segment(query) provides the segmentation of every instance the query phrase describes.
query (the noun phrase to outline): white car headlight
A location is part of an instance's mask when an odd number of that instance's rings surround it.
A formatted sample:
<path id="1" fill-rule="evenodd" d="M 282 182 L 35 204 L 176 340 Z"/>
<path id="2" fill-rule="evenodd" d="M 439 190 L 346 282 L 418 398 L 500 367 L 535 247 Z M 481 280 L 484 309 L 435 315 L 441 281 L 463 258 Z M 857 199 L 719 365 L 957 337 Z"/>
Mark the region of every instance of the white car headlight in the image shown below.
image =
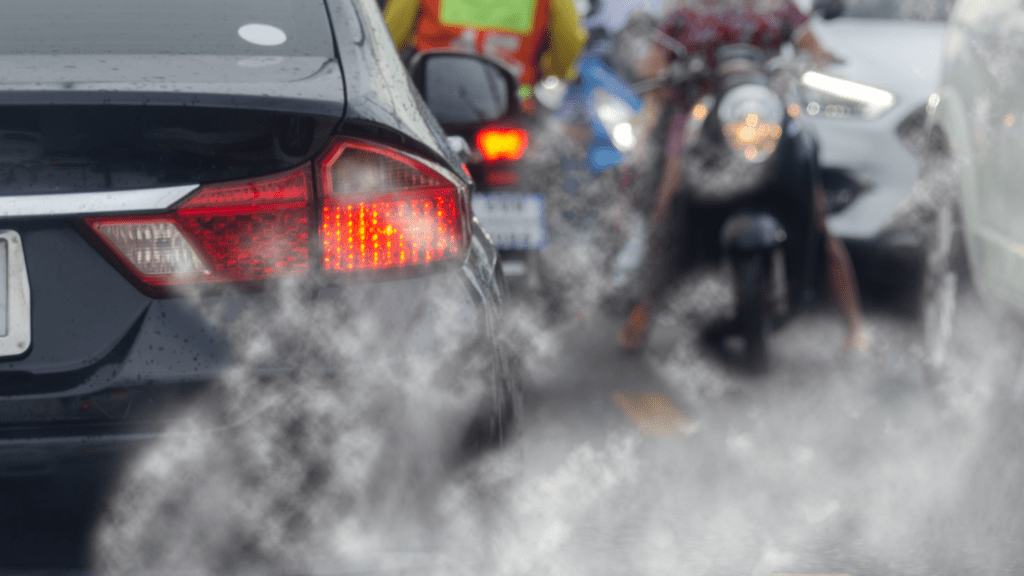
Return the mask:
<path id="1" fill-rule="evenodd" d="M 765 86 L 756 84 L 746 84 L 731 89 L 723 96 L 718 108 L 718 114 L 723 134 L 729 146 L 749 162 L 758 163 L 766 161 L 774 152 L 782 135 L 782 124 L 785 114 L 783 103 L 777 95 Z"/>
<path id="2" fill-rule="evenodd" d="M 599 121 L 609 135 L 614 146 L 621 152 L 630 152 L 636 145 L 636 140 L 631 122 L 635 116 L 635 112 L 631 106 L 622 99 L 598 87 L 593 93 L 595 112 Z"/>
<path id="3" fill-rule="evenodd" d="M 894 94 L 885 90 L 814 71 L 807 71 L 801 77 L 801 84 L 804 88 L 807 113 L 812 116 L 822 113 L 827 117 L 841 117 L 854 116 L 869 120 L 877 118 L 893 107 L 897 101 Z"/>

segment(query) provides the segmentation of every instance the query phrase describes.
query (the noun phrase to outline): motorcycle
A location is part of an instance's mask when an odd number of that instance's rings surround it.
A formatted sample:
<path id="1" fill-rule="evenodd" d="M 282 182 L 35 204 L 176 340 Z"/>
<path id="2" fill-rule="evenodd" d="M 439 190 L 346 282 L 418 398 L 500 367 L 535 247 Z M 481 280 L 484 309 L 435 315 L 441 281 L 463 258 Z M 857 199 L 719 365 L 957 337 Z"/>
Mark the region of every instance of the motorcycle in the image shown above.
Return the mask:
<path id="1" fill-rule="evenodd" d="M 511 296 L 541 304 L 547 317 L 555 317 L 575 306 L 579 287 L 587 284 L 586 292 L 593 292 L 594 265 L 606 251 L 608 210 L 616 208 L 606 191 L 618 195 L 618 186 L 589 186 L 623 158 L 623 153 L 633 146 L 630 120 L 640 108 L 640 100 L 616 74 L 596 54 L 582 58 L 579 80 L 569 90 L 566 107 L 575 106 L 586 123 L 590 137 L 587 147 L 585 175 L 565 168 L 572 161 L 571 142 L 550 125 L 565 120 L 555 118 L 556 112 L 543 108 L 532 114 L 524 114 L 518 97 L 519 87 L 509 70 L 502 71 L 502 90 L 493 90 L 494 78 L 481 76 L 470 93 L 446 93 L 443 81 L 423 87 L 425 66 L 456 63 L 467 54 L 440 49 L 420 52 L 409 59 L 410 75 L 446 132 L 460 140 L 464 163 L 477 186 L 471 202 L 473 214 L 498 248 L 502 271 Z M 546 79 L 535 86 L 537 100 L 542 102 L 552 79 Z M 509 110 L 500 116 L 486 112 L 499 104 Z M 485 56 L 475 57 L 501 67 L 501 62 Z M 453 78 L 460 74 L 461 63 L 453 69 Z M 552 243 L 551 254 L 541 254 Z"/>
<path id="2" fill-rule="evenodd" d="M 638 95 L 632 88 L 606 61 L 612 42 L 595 32 L 591 43 L 578 59 L 579 76 L 571 84 L 553 77 L 546 78 L 535 88 L 535 95 L 544 107 L 554 110 L 567 121 L 585 125 L 589 130 L 586 155 L 586 165 L 591 174 L 595 176 L 622 163 L 626 155 L 637 146 L 631 122 L 643 105 Z"/>
<path id="3" fill-rule="evenodd" d="M 785 61 L 766 61 L 764 52 L 754 46 L 735 44 L 718 48 L 715 69 L 709 69 L 700 57 L 687 58 L 683 46 L 669 43 L 679 57 L 665 77 L 637 84 L 638 92 L 669 84 L 678 88 L 702 86 L 704 95 L 690 109 L 684 137 L 685 160 L 682 189 L 674 197 L 675 222 L 682 222 L 668 247 L 686 270 L 727 260 L 732 272 L 735 307 L 733 317 L 713 333 L 717 339 L 738 335 L 744 344 L 739 357 L 753 370 L 765 369 L 768 361 L 768 340 L 772 331 L 813 300 L 823 281 L 824 235 L 816 228 L 815 191 L 821 184 L 815 140 L 801 124 L 798 101 Z"/>
<path id="4" fill-rule="evenodd" d="M 502 271 L 512 293 L 520 292 L 517 280 L 525 280 L 531 287 L 539 284 L 536 252 L 547 244 L 548 234 L 544 195 L 525 187 L 524 176 L 528 175 L 525 158 L 531 145 L 527 127 L 529 121 L 520 106 L 519 84 L 514 75 L 503 62 L 491 57 L 444 49 L 416 52 L 408 61 L 410 76 L 459 153 L 466 169 L 477 185 L 471 201 L 474 217 L 487 232 L 499 252 Z M 448 76 L 435 73 L 425 75 L 426 66 L 445 66 Z M 427 78 L 434 79 L 432 85 L 424 85 Z M 467 81 L 467 74 L 475 74 L 471 81 Z M 485 72 L 480 63 L 487 64 Z"/>
<path id="5" fill-rule="evenodd" d="M 617 168 L 636 144 L 631 121 L 643 106 L 639 97 L 609 63 L 613 42 L 602 29 L 591 30 L 590 41 L 577 60 L 578 77 L 569 83 L 549 76 L 536 85 L 534 94 L 542 112 L 534 116 L 547 119 L 537 125 L 547 137 L 539 145 L 548 147 L 544 155 L 552 161 L 547 174 L 558 174 L 548 182 L 548 214 L 552 241 L 542 254 L 544 262 L 558 264 L 559 275 L 546 280 L 560 286 L 557 291 L 570 305 L 582 310 L 598 303 L 620 284 L 625 284 L 629 273 L 638 266 L 643 244 L 642 218 L 633 210 L 623 192 L 622 177 Z"/>

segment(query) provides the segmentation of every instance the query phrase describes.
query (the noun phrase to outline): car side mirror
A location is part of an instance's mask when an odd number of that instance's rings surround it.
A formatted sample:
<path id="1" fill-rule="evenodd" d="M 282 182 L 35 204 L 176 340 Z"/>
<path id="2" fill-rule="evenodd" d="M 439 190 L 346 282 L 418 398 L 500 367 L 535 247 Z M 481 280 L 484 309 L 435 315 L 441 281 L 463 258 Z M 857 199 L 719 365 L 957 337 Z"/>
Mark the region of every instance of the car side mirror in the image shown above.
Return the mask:
<path id="1" fill-rule="evenodd" d="M 827 20 L 835 18 L 841 15 L 845 10 L 845 4 L 844 0 L 814 0 L 812 11 L 824 19 Z"/>
<path id="2" fill-rule="evenodd" d="M 511 72 L 496 60 L 480 55 L 439 50 L 419 52 L 409 63 L 409 72 L 414 84 L 420 92 L 430 110 L 445 129 L 465 127 L 502 120 L 519 112 L 519 103 L 517 94 L 518 84 Z"/>

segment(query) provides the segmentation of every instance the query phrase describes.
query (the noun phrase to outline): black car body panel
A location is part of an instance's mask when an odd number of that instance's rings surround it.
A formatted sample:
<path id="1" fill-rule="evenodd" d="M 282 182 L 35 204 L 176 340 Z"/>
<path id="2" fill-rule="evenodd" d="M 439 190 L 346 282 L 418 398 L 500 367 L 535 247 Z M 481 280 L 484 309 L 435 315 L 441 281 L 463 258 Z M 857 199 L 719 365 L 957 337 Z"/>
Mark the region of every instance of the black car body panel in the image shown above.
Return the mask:
<path id="1" fill-rule="evenodd" d="M 123 191 L 234 180 L 286 170 L 308 161 L 323 150 L 340 120 L 337 116 L 238 107 L 219 108 L 206 101 L 186 106 L 161 104 L 83 105 L 0 105 L 0 196 Z M 43 209 L 39 198 L 24 208 L 15 209 L 10 201 L 0 207 L 0 218 L 21 215 L 39 215 L 74 212 L 66 205 L 54 210 Z M 112 194 L 127 200 L 128 194 Z M 108 210 L 121 210 L 113 203 Z"/>
<path id="2" fill-rule="evenodd" d="M 344 87 L 339 65 L 333 58 L 315 57 L 245 57 L 157 54 L 153 55 L 85 55 L 71 58 L 46 55 L 2 55 L 5 71 L 4 78 L 0 79 L 0 105 L 80 105 L 84 104 L 189 105 L 279 110 L 299 113 L 341 116 L 344 109 Z"/>
<path id="3" fill-rule="evenodd" d="M 413 145 L 424 146 L 426 152 L 439 157 L 456 167 L 461 163 L 446 144 L 444 132 L 431 114 L 406 73 L 405 67 L 394 48 L 393 41 L 376 4 L 371 0 L 325 0 L 335 30 L 338 55 L 344 69 L 347 103 L 346 122 L 365 123 L 383 127 L 415 138 Z"/>
<path id="4" fill-rule="evenodd" d="M 4 17 L 0 23 L 0 54 L 5 72 L 0 80 L 0 104 L 157 104 L 290 109 L 295 112 L 341 116 L 344 102 L 342 80 L 333 43 L 333 34 L 322 3 L 305 0 L 258 0 L 254 2 L 185 0 L 180 2 L 100 0 L 75 13 L 67 13 L 65 3 L 54 0 L 21 0 L 5 3 Z M 259 26 L 255 36 L 245 34 L 245 27 Z"/>
<path id="5" fill-rule="evenodd" d="M 210 47 L 202 42 L 208 29 L 156 33 L 153 50 L 134 45 L 146 36 L 137 31 L 95 48 L 96 38 L 83 33 L 51 46 L 36 37 L 22 44 L 0 38 L 0 114 L 30 105 L 84 119 L 91 113 L 135 118 L 126 131 L 165 111 L 266 112 L 268 127 L 279 119 L 288 128 L 310 118 L 310 137 L 303 148 L 279 154 L 289 130 L 264 132 L 250 139 L 267 160 L 238 171 L 244 160 L 212 169 L 200 154 L 194 174 L 160 172 L 157 162 L 142 165 L 139 178 L 113 184 L 109 175 L 120 167 L 92 157 L 77 162 L 79 173 L 107 174 L 98 180 L 60 172 L 64 156 L 24 151 L 26 144 L 48 150 L 45 128 L 6 127 L 14 135 L 6 157 L 0 132 L 0 169 L 12 174 L 43 157 L 49 176 L 34 175 L 22 184 L 0 185 L 0 230 L 15 230 L 23 240 L 31 289 L 32 345 L 26 354 L 0 359 L 0 453 L 52 462 L 73 455 L 120 448 L 153 438 L 164 421 L 234 369 L 251 378 L 287 387 L 299 371 L 315 369 L 343 380 L 358 372 L 356 363 L 397 365 L 450 355 L 433 377 L 440 390 L 453 385 L 460 370 L 485 368 L 484 386 L 463 395 L 462 413 L 443 424 L 458 427 L 498 404 L 515 384 L 499 333 L 502 290 L 494 247 L 476 224 L 463 260 L 446 268 L 360 282 L 316 271 L 315 259 L 307 276 L 258 286 L 187 289 L 163 295 L 146 294 L 102 251 L 81 216 L 66 199 L 84 192 L 109 192 L 103 206 L 113 214 L 127 210 L 116 203 L 122 190 L 180 184 L 202 184 L 271 173 L 315 162 L 334 133 L 369 138 L 438 163 L 467 185 L 471 182 L 446 144 L 445 135 L 414 90 L 374 3 L 364 0 L 306 1 L 295 22 L 279 24 L 289 38 L 312 37 L 289 50 L 251 45 L 238 40 L 237 23 L 267 21 L 259 10 L 276 3 L 293 8 L 301 2 L 257 2 L 251 21 L 241 16 L 226 22 L 223 8 L 216 8 L 226 44 Z M 264 325 L 278 346 L 255 361 L 241 348 L 235 320 L 280 312 L 280 296 L 287 291 L 300 295 L 297 318 L 283 335 Z M 181 151 L 207 147 L 220 156 L 226 145 L 213 132 L 170 126 L 161 133 Z M 337 361 L 310 362 L 316 349 L 331 344 L 324 335 L 350 330 L 355 341 L 375 343 Z M 12 211 L 5 208 L 42 193 L 58 210 Z M 31 2 L 19 7 L 22 26 L 37 32 L 43 9 Z M 237 425 L 266 408 L 256 398 L 248 411 L 223 426 Z M 183 195 L 168 206 L 151 206 L 148 213 L 172 209 L 188 198 Z M 129 3 L 141 11 L 159 9 L 160 2 Z M 104 10 L 127 4 L 111 0 L 100 3 Z M 146 140 L 135 134 L 126 143 Z M 87 127 L 79 140 L 90 141 Z"/>
<path id="6" fill-rule="evenodd" d="M 34 337 L 31 350 L 21 358 L 0 360 L 0 373 L 8 373 L 2 377 L 9 392 L 12 380 L 26 382 L 30 376 L 79 371 L 94 366 L 110 353 L 140 319 L 149 304 L 149 299 L 142 294 L 68 223 L 35 222 L 18 224 L 0 221 L 0 228 L 19 230 L 25 247 L 26 263 L 31 281 Z M 13 377 L 10 372 L 22 373 Z"/>
<path id="7" fill-rule="evenodd" d="M 333 56 L 331 27 L 324 17 L 323 5 L 316 1 L 300 0 L 221 0 L 217 2 L 202 0 L 133 0 L 92 0 L 86 9 L 68 13 L 67 3 L 60 0 L 7 0 L 4 6 L 4 18 L 0 25 L 0 54 L 42 54 L 65 55 L 88 54 L 191 54 L 245 56 Z M 249 36 L 239 32 L 241 26 L 258 22 L 274 28 L 281 37 L 263 35 Z"/>

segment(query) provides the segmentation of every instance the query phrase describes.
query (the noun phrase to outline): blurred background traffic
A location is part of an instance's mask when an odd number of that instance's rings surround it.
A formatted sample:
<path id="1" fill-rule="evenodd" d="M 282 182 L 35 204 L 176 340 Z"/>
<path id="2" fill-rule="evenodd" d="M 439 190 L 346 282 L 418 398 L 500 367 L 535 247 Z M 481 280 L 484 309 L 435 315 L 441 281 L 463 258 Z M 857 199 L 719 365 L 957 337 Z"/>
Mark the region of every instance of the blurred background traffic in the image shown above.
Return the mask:
<path id="1" fill-rule="evenodd" d="M 439 85 L 423 87 L 427 103 L 458 142 L 477 185 L 472 210 L 500 251 L 503 270 L 513 297 L 528 301 L 548 322 L 600 310 L 610 315 L 628 314 L 618 340 L 625 349 L 638 349 L 663 305 L 661 294 L 693 269 L 727 264 L 740 274 L 736 242 L 750 242 L 758 225 L 779 227 L 773 234 L 790 240 L 739 251 L 781 255 L 749 274 L 766 276 L 755 292 L 774 293 L 775 302 L 744 303 L 737 278 L 735 321 L 744 324 L 740 308 L 773 308 L 738 338 L 740 348 L 763 348 L 751 331 L 769 332 L 807 304 L 834 300 L 850 328 L 845 348 L 867 347 L 870 337 L 861 329 L 859 291 L 924 320 L 926 336 L 949 321 L 950 282 L 942 280 L 956 263 L 935 256 L 937 208 L 954 187 L 943 130 L 929 121 L 927 109 L 940 83 L 942 42 L 952 2 L 827 1 L 630 3 L 612 1 L 493 6 L 396 0 L 381 7 L 397 45 L 408 60 L 447 51 L 478 53 L 509 69 L 519 105 L 505 113 L 482 114 L 466 102 L 486 100 L 486 90 L 472 96 L 445 94 Z M 743 162 L 736 163 L 716 148 L 724 135 Z M 945 339 L 928 336 L 934 362 L 939 363 Z M 770 218 L 756 225 L 733 218 L 763 213 Z M 516 30 L 516 9 L 536 16 Z M 729 136 L 733 120 L 750 126 Z"/>

